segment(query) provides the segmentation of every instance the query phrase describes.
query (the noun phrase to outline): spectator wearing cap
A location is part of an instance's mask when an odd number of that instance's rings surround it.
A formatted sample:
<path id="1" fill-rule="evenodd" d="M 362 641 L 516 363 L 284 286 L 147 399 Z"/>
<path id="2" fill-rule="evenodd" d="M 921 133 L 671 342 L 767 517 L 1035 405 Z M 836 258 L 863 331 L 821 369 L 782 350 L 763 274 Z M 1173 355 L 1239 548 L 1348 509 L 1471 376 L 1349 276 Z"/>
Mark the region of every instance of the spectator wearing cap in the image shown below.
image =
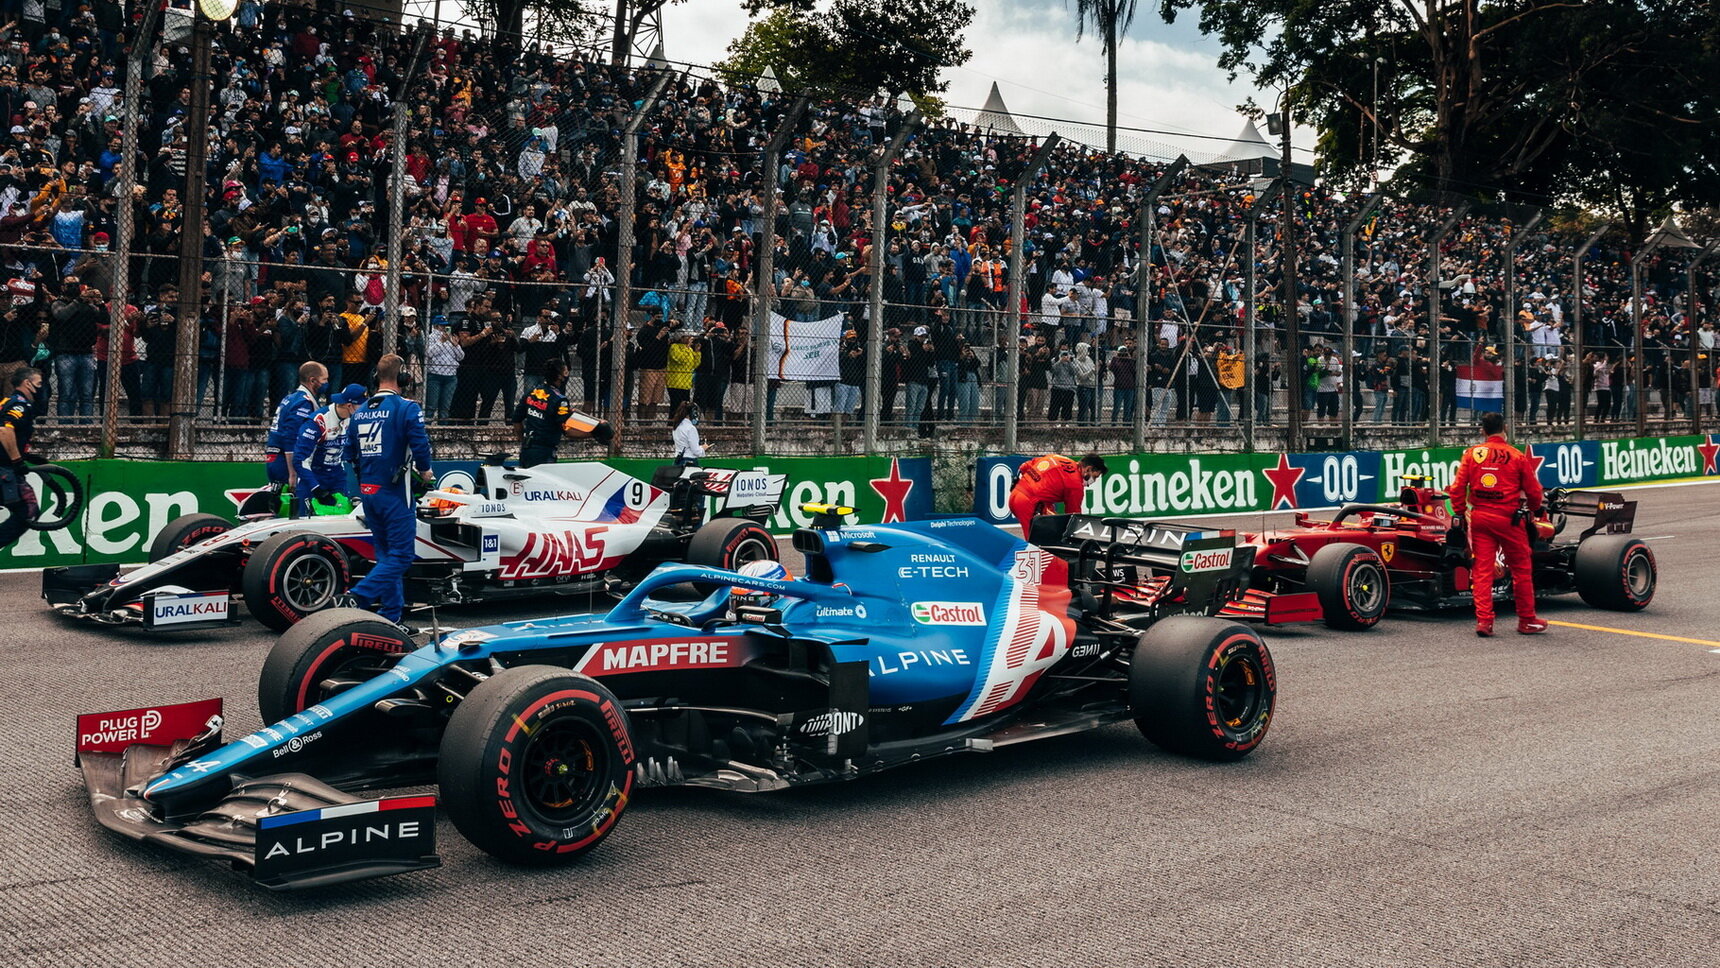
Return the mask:
<path id="1" fill-rule="evenodd" d="M 694 376 L 701 360 L 699 333 L 692 329 L 681 329 L 675 333 L 669 345 L 665 370 L 665 380 L 670 410 L 674 411 L 683 403 L 691 402 Z"/>
<path id="2" fill-rule="evenodd" d="M 724 405 L 735 353 L 733 335 L 722 321 L 707 320 L 704 333 L 698 346 L 700 357 L 695 373 L 694 401 L 702 412 L 718 422 L 725 419 Z"/>
<path id="3" fill-rule="evenodd" d="M 340 315 L 337 336 L 341 350 L 340 367 L 331 369 L 330 383 L 369 383 L 370 348 L 373 341 L 373 328 L 379 314 L 377 310 L 365 306 L 361 294 L 354 292 L 346 294 L 346 308 Z"/>
<path id="4" fill-rule="evenodd" d="M 219 258 L 204 263 L 209 267 L 211 287 L 209 293 L 211 299 L 222 306 L 248 304 L 257 293 L 258 264 L 250 255 L 244 240 L 236 234 L 226 239 Z"/>
<path id="5" fill-rule="evenodd" d="M 425 339 L 424 355 L 427 377 L 426 397 L 424 407 L 431 420 L 440 421 L 449 414 L 453 400 L 459 367 L 466 351 L 452 335 L 447 317 L 437 314 L 431 318 L 430 330 Z"/>
<path id="6" fill-rule="evenodd" d="M 637 408 L 639 419 L 643 422 L 650 422 L 657 418 L 657 407 L 663 403 L 665 392 L 665 374 L 673 325 L 668 318 L 654 315 L 647 319 L 634 338 L 631 357 L 640 375 L 640 386 Z"/>
<path id="7" fill-rule="evenodd" d="M 101 326 L 107 322 L 107 310 L 102 291 L 93 287 L 84 287 L 77 278 L 68 278 L 60 296 L 53 301 L 47 345 L 53 359 L 55 386 L 59 395 L 56 412 L 62 418 L 75 415 L 81 419 L 93 416 L 95 371 L 94 348 Z"/>
<path id="8" fill-rule="evenodd" d="M 499 227 L 489 208 L 488 199 L 484 197 L 479 197 L 473 200 L 473 211 L 463 217 L 467 244 L 472 251 L 487 252 L 494 250 L 499 234 Z"/>
<path id="9" fill-rule="evenodd" d="M 865 346 L 856 329 L 848 329 L 843 334 L 838 368 L 839 380 L 835 393 L 834 411 L 846 419 L 860 416 L 860 406 L 865 378 Z"/>
<path id="10" fill-rule="evenodd" d="M 567 347 L 558 313 L 548 305 L 537 309 L 536 317 L 526 324 L 519 334 L 519 341 L 523 347 L 522 362 L 524 393 L 529 396 L 536 389 L 544 385 L 546 366 L 552 360 L 566 361 Z"/>

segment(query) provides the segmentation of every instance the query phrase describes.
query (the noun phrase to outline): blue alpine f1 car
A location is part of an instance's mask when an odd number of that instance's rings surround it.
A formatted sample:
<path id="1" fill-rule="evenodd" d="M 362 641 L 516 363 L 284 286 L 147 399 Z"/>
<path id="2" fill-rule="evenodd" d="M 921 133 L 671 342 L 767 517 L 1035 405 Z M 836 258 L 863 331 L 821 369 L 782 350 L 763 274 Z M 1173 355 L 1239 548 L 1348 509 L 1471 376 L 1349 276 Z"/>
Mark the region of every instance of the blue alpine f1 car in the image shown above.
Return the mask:
<path id="1" fill-rule="evenodd" d="M 303 887 L 436 866 L 434 797 L 361 800 L 344 791 L 437 783 L 442 807 L 467 839 L 497 857 L 529 865 L 568 860 L 589 851 L 610 833 L 641 787 L 680 785 L 753 792 L 844 779 L 947 754 L 973 752 L 1132 720 L 1149 740 L 1171 751 L 1213 760 L 1238 760 L 1259 746 L 1272 720 L 1277 689 L 1272 657 L 1252 630 L 1223 616 L 1283 621 L 1319 618 L 1295 597 L 1262 596 L 1245 589 L 1253 552 L 1234 532 L 1076 517 L 1035 526 L 1042 548 L 970 517 L 845 528 L 837 507 L 792 539 L 806 561 L 800 578 L 762 577 L 774 561 L 733 571 L 684 565 L 659 567 L 609 612 L 438 632 L 423 646 L 368 612 L 341 608 L 311 616 L 286 632 L 266 659 L 258 690 L 265 728 L 223 744 L 218 700 L 79 717 L 79 758 L 99 822 L 127 836 L 234 862 L 270 888 Z"/>

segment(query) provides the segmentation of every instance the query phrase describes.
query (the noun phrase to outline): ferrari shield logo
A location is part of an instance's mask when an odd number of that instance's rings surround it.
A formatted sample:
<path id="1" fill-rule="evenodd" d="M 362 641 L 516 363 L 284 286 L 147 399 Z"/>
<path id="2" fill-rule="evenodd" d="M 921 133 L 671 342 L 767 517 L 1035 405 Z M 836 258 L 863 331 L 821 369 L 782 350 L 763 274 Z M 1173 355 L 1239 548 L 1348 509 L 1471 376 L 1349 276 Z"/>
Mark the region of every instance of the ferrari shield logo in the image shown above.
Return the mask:
<path id="1" fill-rule="evenodd" d="M 1386 541 L 1381 543 L 1380 548 L 1380 552 L 1382 560 L 1389 564 L 1395 555 L 1396 547 L 1395 541 Z"/>

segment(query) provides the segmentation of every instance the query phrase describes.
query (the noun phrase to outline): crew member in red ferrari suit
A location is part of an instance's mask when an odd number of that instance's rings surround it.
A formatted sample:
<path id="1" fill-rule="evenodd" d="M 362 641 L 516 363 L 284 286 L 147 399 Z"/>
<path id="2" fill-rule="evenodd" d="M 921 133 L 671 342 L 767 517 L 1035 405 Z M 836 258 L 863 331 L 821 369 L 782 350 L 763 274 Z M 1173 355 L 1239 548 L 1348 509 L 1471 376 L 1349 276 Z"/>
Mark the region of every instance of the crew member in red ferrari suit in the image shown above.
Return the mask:
<path id="1" fill-rule="evenodd" d="M 1031 519 L 1037 515 L 1054 512 L 1056 503 L 1063 503 L 1067 514 L 1081 513 L 1087 483 L 1100 479 L 1108 471 L 1104 461 L 1096 454 L 1087 455 L 1079 461 L 1057 454 L 1048 454 L 1024 463 L 1010 495 L 1009 508 L 1021 525 L 1024 537 L 1028 536 Z"/>
<path id="2" fill-rule="evenodd" d="M 1481 423 L 1486 442 L 1466 449 L 1449 492 L 1454 515 L 1461 521 L 1467 513 L 1469 538 L 1473 562 L 1471 581 L 1476 618 L 1476 635 L 1486 637 L 1493 636 L 1494 604 L 1491 592 L 1500 551 L 1510 572 L 1520 634 L 1543 633 L 1549 626 L 1536 616 L 1529 536 L 1519 512 L 1525 497 L 1531 515 L 1540 513 L 1545 495 L 1530 461 L 1503 437 L 1504 418 L 1500 413 L 1483 413 Z"/>

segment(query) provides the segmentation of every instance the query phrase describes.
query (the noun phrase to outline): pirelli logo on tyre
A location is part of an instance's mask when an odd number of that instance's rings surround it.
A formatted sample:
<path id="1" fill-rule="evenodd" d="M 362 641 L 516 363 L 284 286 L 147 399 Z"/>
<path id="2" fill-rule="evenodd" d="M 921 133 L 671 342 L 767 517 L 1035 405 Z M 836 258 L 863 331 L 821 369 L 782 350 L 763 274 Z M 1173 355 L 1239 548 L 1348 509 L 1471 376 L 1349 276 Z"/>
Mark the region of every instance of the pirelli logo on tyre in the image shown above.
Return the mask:
<path id="1" fill-rule="evenodd" d="M 1180 560 L 1180 569 L 1186 573 L 1195 573 L 1226 570 L 1231 567 L 1235 548 L 1221 548 L 1206 550 L 1189 550 L 1182 553 Z"/>

